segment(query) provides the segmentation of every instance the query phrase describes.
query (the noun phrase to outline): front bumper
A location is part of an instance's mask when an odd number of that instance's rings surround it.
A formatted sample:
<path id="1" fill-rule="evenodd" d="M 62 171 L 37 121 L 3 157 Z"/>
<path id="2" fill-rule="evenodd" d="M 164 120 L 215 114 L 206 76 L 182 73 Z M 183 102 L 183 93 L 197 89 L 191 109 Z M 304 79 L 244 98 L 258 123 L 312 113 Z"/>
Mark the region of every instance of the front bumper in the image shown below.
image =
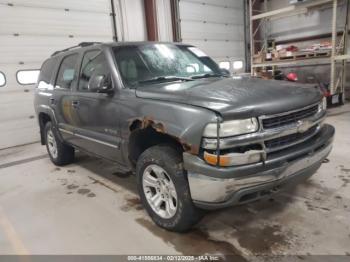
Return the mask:
<path id="1" fill-rule="evenodd" d="M 268 195 L 276 191 L 283 185 L 296 183 L 309 177 L 314 174 L 331 151 L 335 131 L 333 126 L 328 125 L 324 125 L 317 135 L 308 141 L 285 150 L 270 154 L 264 163 L 259 163 L 242 166 L 225 168 L 210 166 L 198 157 L 184 152 L 184 166 L 188 173 L 188 179 L 192 198 L 195 204 L 199 207 L 207 209 L 214 209 L 221 208 L 253 201 Z"/>

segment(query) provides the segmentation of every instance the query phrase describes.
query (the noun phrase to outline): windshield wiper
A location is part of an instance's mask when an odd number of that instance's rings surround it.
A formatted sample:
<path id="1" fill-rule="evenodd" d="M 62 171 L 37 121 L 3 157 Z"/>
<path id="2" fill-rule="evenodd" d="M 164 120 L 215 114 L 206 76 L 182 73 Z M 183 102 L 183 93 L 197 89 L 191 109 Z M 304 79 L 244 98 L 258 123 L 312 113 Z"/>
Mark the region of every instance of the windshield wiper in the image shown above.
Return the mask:
<path id="1" fill-rule="evenodd" d="M 209 73 L 205 73 L 207 74 L 195 75 L 190 78 L 193 79 L 200 79 L 204 78 L 219 77 L 223 77 L 223 75 L 219 74 Z"/>
<path id="2" fill-rule="evenodd" d="M 194 81 L 192 80 L 194 79 L 185 77 L 169 76 L 159 76 L 161 77 L 156 77 L 144 80 L 142 80 L 138 81 L 139 84 L 146 83 L 159 82 L 166 81 L 164 82 L 177 81 Z"/>

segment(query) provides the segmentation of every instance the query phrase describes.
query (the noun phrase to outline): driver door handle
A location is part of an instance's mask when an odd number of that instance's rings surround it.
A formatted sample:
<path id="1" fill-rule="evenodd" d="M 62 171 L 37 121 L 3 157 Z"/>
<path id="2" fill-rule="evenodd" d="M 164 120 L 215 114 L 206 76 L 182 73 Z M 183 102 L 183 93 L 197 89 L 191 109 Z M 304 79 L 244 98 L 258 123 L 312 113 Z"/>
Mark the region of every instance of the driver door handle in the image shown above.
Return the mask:
<path id="1" fill-rule="evenodd" d="M 80 104 L 80 102 L 76 100 L 74 101 L 72 101 L 72 107 L 76 109 L 78 109 Z"/>
<path id="2" fill-rule="evenodd" d="M 49 101 L 50 99 L 50 104 L 53 106 L 57 105 L 56 104 L 56 102 L 54 98 L 50 98 Z"/>

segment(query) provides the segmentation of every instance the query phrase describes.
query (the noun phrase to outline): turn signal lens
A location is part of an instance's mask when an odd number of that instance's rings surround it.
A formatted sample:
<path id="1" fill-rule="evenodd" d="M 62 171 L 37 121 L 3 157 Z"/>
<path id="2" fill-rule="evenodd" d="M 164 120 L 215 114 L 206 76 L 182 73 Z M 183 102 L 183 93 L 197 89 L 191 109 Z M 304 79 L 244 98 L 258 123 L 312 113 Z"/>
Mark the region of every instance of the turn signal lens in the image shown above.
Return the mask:
<path id="1" fill-rule="evenodd" d="M 256 163 L 261 161 L 265 158 L 266 154 L 263 150 L 249 150 L 243 153 L 233 153 L 222 155 L 221 154 L 219 158 L 216 154 L 211 154 L 207 152 L 204 152 L 204 159 L 208 164 L 213 165 L 218 165 L 223 167 L 234 166 L 238 166 Z"/>
<path id="2" fill-rule="evenodd" d="M 218 156 L 213 154 L 210 154 L 206 152 L 204 152 L 204 158 L 207 163 L 213 165 L 217 165 L 218 163 Z M 228 157 L 224 155 L 223 154 L 220 158 L 219 166 L 230 166 L 230 157 Z"/>

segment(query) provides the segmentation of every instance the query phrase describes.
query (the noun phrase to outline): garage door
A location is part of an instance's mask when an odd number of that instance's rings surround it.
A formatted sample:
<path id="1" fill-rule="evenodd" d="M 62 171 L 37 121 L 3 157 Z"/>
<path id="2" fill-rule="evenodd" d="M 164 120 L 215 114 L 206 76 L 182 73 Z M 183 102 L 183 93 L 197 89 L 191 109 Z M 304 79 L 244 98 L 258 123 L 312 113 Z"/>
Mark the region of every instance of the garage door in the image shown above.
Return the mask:
<path id="1" fill-rule="evenodd" d="M 34 116 L 33 103 L 33 81 L 37 75 L 43 61 L 55 51 L 86 41 L 112 41 L 113 32 L 112 28 L 110 0 L 62 0 L 58 1 L 36 0 L 0 0 L 0 129 L 0 149 L 32 142 L 39 139 L 36 120 Z"/>
<path id="2" fill-rule="evenodd" d="M 181 23 L 181 34 L 182 42 L 193 44 L 199 47 L 218 62 L 222 62 L 233 71 L 233 65 L 237 68 L 243 65 L 240 63 L 245 60 L 245 44 L 244 21 L 244 4 L 243 0 L 180 0 L 179 5 L 179 15 Z"/>

